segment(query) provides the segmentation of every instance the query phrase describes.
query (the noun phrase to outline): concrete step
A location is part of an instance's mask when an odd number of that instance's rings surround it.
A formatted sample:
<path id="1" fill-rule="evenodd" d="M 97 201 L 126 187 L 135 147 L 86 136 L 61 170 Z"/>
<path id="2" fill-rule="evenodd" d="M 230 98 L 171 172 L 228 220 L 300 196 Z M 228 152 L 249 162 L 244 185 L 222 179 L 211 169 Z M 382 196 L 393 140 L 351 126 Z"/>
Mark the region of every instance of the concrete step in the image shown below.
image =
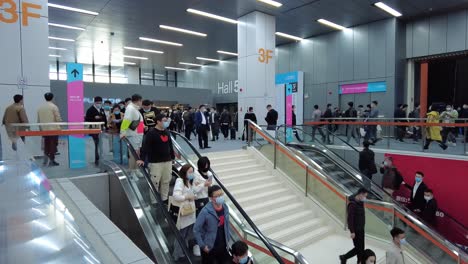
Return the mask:
<path id="1" fill-rule="evenodd" d="M 244 206 L 244 210 L 248 213 L 249 213 L 249 216 L 253 217 L 257 214 L 259 214 L 263 213 L 272 209 L 272 207 L 280 207 L 297 202 L 297 197 L 294 195 L 286 195 L 284 196 L 278 197 L 262 203 L 247 205 Z"/>
<path id="2" fill-rule="evenodd" d="M 277 188 L 279 189 L 274 189 L 262 192 L 253 193 L 249 193 L 249 195 L 247 195 L 237 198 L 238 202 L 242 204 L 256 203 L 260 203 L 264 200 L 268 200 L 273 197 L 283 196 L 289 192 L 291 192 L 287 189 L 283 188 Z"/>
<path id="3" fill-rule="evenodd" d="M 252 178 L 255 176 L 262 176 L 271 174 L 269 171 L 265 170 L 248 170 L 250 171 L 234 174 L 228 176 L 222 175 L 220 175 L 221 180 L 222 179 L 228 180 L 233 179 Z"/>
<path id="4" fill-rule="evenodd" d="M 256 160 L 250 159 L 252 160 L 244 160 L 236 161 L 238 160 L 231 161 L 212 163 L 211 166 L 215 171 L 220 170 L 230 169 L 233 168 L 237 168 L 241 166 L 255 165 L 257 164 Z"/>
<path id="5" fill-rule="evenodd" d="M 313 214 L 309 211 L 303 210 L 287 215 L 283 215 L 279 216 L 271 221 L 268 222 L 259 226 L 260 230 L 266 234 L 269 235 L 267 234 L 281 230 L 287 229 L 296 224 L 298 224 L 304 221 L 304 219 L 309 218 L 314 218 Z"/>
<path id="6" fill-rule="evenodd" d="M 325 237 L 331 233 L 333 229 L 329 226 L 323 226 L 321 227 L 313 230 L 309 232 L 305 232 L 301 235 L 294 238 L 283 243 L 284 244 L 288 246 L 297 250 L 299 250 L 309 245 L 317 242 Z"/>
<path id="7" fill-rule="evenodd" d="M 240 198 L 251 193 L 260 193 L 277 188 L 282 186 L 283 184 L 282 182 L 278 181 L 270 181 L 272 182 L 268 182 L 261 185 L 255 185 L 250 187 L 234 190 L 232 190 L 232 192 L 235 196 Z"/>
<path id="8" fill-rule="evenodd" d="M 303 219 L 303 222 L 301 223 L 282 230 L 279 230 L 273 233 L 268 234 L 268 237 L 274 240 L 279 241 L 287 241 L 299 236 L 306 232 L 310 232 L 312 230 L 322 227 L 323 223 L 323 221 L 319 218 L 314 218 L 310 219 Z"/>
<path id="9" fill-rule="evenodd" d="M 262 224 L 267 223 L 267 222 L 277 218 L 279 214 L 280 215 L 288 215 L 294 212 L 296 212 L 300 210 L 303 210 L 303 204 L 301 203 L 294 203 L 287 206 L 280 207 L 272 210 L 269 210 L 263 213 L 259 214 L 257 214 L 251 217 L 254 222 L 259 225 Z"/>
<path id="10" fill-rule="evenodd" d="M 232 161 L 236 160 L 237 161 L 249 160 L 254 159 L 254 158 L 247 153 L 242 153 L 238 154 L 234 154 L 226 156 L 222 156 L 214 155 L 211 157 L 209 157 L 211 164 L 215 164 Z"/>
<path id="11" fill-rule="evenodd" d="M 226 151 L 214 152 L 210 152 L 203 154 L 206 156 L 211 160 L 215 160 L 221 158 L 225 158 L 233 156 L 245 155 L 249 155 L 249 152 L 245 150 L 235 150 L 233 151 Z"/>
<path id="12" fill-rule="evenodd" d="M 225 180 L 221 180 L 226 186 L 230 191 L 231 189 L 232 188 L 247 188 L 253 185 L 260 184 L 267 181 L 271 181 L 275 180 L 275 177 L 271 175 L 264 175 L 264 176 L 248 179 L 249 180 L 238 181 L 235 179 Z"/>
<path id="13" fill-rule="evenodd" d="M 240 172 L 245 172 L 251 170 L 257 170 L 263 168 L 263 166 L 258 164 L 250 164 L 252 165 L 240 166 L 239 166 L 235 168 L 224 169 L 220 170 L 216 170 L 215 172 L 220 175 L 232 175 L 233 173 L 236 174 Z"/>

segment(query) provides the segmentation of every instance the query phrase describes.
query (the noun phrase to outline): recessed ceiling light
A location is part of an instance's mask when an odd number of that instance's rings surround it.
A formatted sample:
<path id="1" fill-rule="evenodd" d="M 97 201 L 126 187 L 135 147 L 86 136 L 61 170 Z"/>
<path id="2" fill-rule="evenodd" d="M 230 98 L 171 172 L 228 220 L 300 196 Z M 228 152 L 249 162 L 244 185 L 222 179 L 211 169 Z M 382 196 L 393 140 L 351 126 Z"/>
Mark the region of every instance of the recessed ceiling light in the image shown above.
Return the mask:
<path id="1" fill-rule="evenodd" d="M 180 28 L 164 25 L 160 25 L 160 28 L 169 30 L 176 31 L 184 33 L 198 36 L 205 37 L 207 36 L 207 34 L 190 30 Z"/>
<path id="2" fill-rule="evenodd" d="M 392 15 L 396 17 L 398 17 L 402 16 L 402 14 L 394 9 L 390 7 L 382 2 L 378 2 L 374 4 L 377 7 Z"/>
<path id="3" fill-rule="evenodd" d="M 71 26 L 60 24 L 52 23 L 48 23 L 49 26 L 64 28 L 69 29 L 79 30 L 83 31 L 85 30 L 84 28 Z"/>
<path id="4" fill-rule="evenodd" d="M 229 55 L 236 56 L 238 56 L 238 54 L 233 52 L 230 52 L 219 50 L 218 49 L 217 53 Z"/>
<path id="5" fill-rule="evenodd" d="M 132 62 L 123 62 L 123 64 L 128 65 L 136 65 L 136 63 Z"/>
<path id="6" fill-rule="evenodd" d="M 60 55 L 56 55 L 50 54 L 49 57 L 62 57 Z"/>
<path id="7" fill-rule="evenodd" d="M 190 8 L 186 10 L 187 12 L 203 16 L 219 20 L 230 23 L 235 24 L 239 23 L 238 22 L 237 20 L 232 19 L 209 13 L 202 11 Z"/>
<path id="8" fill-rule="evenodd" d="M 184 45 L 179 43 L 167 41 L 155 39 L 143 37 L 141 37 L 138 39 L 145 41 L 153 42 L 163 44 L 175 46 L 182 46 Z"/>
<path id="9" fill-rule="evenodd" d="M 324 19 L 318 19 L 317 22 L 339 30 L 344 30 L 347 28 L 343 26 L 337 24 Z"/>
<path id="10" fill-rule="evenodd" d="M 257 1 L 265 3 L 271 5 L 275 7 L 281 7 L 282 5 L 283 4 L 276 1 L 268 0 L 257 0 Z"/>
<path id="11" fill-rule="evenodd" d="M 298 41 L 302 41 L 304 39 L 296 36 L 295 36 L 280 32 L 279 32 L 274 33 L 278 36 L 291 39 Z"/>
<path id="12" fill-rule="evenodd" d="M 202 67 L 204 65 L 199 64 L 189 63 L 183 62 L 179 62 L 179 64 L 183 65 L 194 66 L 198 67 Z"/>
<path id="13" fill-rule="evenodd" d="M 130 58 L 144 60 L 148 60 L 148 58 L 144 57 L 133 56 L 127 55 L 123 55 L 124 58 Z"/>
<path id="14" fill-rule="evenodd" d="M 59 40 L 64 41 L 73 42 L 76 40 L 64 38 L 54 37 L 49 36 L 48 38 L 54 40 Z"/>
<path id="15" fill-rule="evenodd" d="M 56 50 L 60 50 L 65 51 L 68 49 L 56 47 L 49 47 L 49 49 Z"/>
<path id="16" fill-rule="evenodd" d="M 196 59 L 201 60 L 208 61 L 217 62 L 221 62 L 221 60 L 208 58 L 200 57 L 196 57 Z"/>
<path id="17" fill-rule="evenodd" d="M 99 13 L 82 9 L 65 6 L 51 3 L 48 3 L 48 6 L 51 7 L 65 10 L 82 13 L 96 16 L 100 14 Z"/>
<path id="18" fill-rule="evenodd" d="M 185 71 L 188 69 L 182 68 L 172 67 L 166 66 L 165 69 L 174 70 L 180 70 Z"/>
<path id="19" fill-rule="evenodd" d="M 124 49 L 138 51 L 153 53 L 162 54 L 165 52 L 161 51 L 148 49 L 137 48 L 133 47 L 124 47 Z"/>

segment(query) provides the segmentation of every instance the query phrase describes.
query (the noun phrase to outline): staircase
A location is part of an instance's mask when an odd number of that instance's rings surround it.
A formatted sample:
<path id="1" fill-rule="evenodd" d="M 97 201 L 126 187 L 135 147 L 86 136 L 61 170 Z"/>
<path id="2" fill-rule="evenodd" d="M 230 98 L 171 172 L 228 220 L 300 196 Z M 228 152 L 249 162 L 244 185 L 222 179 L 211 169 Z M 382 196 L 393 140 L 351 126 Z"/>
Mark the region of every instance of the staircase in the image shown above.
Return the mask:
<path id="1" fill-rule="evenodd" d="M 319 217 L 319 213 L 307 207 L 296 191 L 277 176 L 274 176 L 271 169 L 257 161 L 247 150 L 207 153 L 213 169 L 220 178 L 222 182 L 234 196 L 264 235 L 289 247 L 298 251 L 312 244 L 333 233 L 334 227 Z"/>

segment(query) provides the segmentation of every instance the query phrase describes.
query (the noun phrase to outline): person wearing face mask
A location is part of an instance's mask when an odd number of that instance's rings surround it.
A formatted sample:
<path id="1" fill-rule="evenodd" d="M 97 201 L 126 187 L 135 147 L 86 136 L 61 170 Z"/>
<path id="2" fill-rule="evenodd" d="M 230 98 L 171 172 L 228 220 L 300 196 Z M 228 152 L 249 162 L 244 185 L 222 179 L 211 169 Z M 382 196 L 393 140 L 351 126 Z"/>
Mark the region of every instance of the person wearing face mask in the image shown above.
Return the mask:
<path id="1" fill-rule="evenodd" d="M 208 139 L 209 123 L 208 119 L 206 115 L 206 106 L 204 105 L 200 105 L 199 110 L 196 114 L 195 117 L 195 124 L 198 136 L 198 141 L 200 149 L 201 149 L 212 148 L 208 146 Z"/>
<path id="2" fill-rule="evenodd" d="M 438 208 L 436 199 L 434 197 L 433 191 L 430 189 L 426 189 L 424 192 L 424 196 L 425 204 L 421 214 L 422 219 L 431 225 L 434 226 L 436 225 L 436 213 Z"/>
<path id="3" fill-rule="evenodd" d="M 176 219 L 176 225 L 179 230 L 180 235 L 187 245 L 193 239 L 193 225 L 196 221 L 195 210 L 195 196 L 193 192 L 192 183 L 194 179 L 194 169 L 190 164 L 186 164 L 179 170 L 179 178 L 176 180 L 173 191 L 173 199 L 171 209 Z M 180 245 L 177 240 L 174 240 L 174 249 L 173 256 L 176 262 L 177 261 L 185 256 Z M 193 208 L 193 213 L 189 208 Z"/>
<path id="4" fill-rule="evenodd" d="M 428 149 L 431 142 L 434 141 L 438 142 L 440 147 L 444 150 L 448 148 L 446 144 L 442 142 L 441 131 L 441 127 L 439 126 L 427 126 L 426 129 L 426 139 L 425 143 L 424 148 L 426 151 Z M 431 123 L 435 124 L 440 122 L 440 118 L 439 113 L 434 105 L 429 106 L 429 113 L 427 113 L 427 123 Z"/>
<path id="5" fill-rule="evenodd" d="M 428 189 L 427 185 L 423 182 L 424 177 L 424 173 L 419 171 L 417 171 L 415 175 L 415 182 L 414 186 L 411 186 L 407 184 L 405 185 L 412 190 L 410 198 L 410 207 L 414 212 L 419 213 L 424 209 L 426 201 L 425 202 L 424 196 L 424 192 Z"/>
<path id="6" fill-rule="evenodd" d="M 456 128 L 454 127 L 448 126 L 444 126 L 442 130 L 442 141 L 445 145 L 447 141 L 447 140 L 451 142 L 453 147 L 457 146 L 456 145 L 456 136 L 455 138 L 456 132 Z M 453 110 L 452 105 L 448 104 L 446 107 L 446 111 L 442 112 L 443 113 L 440 115 L 440 119 L 441 117 L 443 123 L 455 123 L 455 119 L 459 118 L 458 117 L 458 113 L 454 108 Z"/>
<path id="7" fill-rule="evenodd" d="M 388 250 L 386 252 L 386 264 L 405 264 L 405 259 L 403 251 L 402 246 L 407 244 L 405 232 L 402 229 L 394 227 L 390 232 L 390 233 L 392 237 L 392 244 Z"/>
<path id="8" fill-rule="evenodd" d="M 225 202 L 223 191 L 218 185 L 214 185 L 208 188 L 208 194 L 210 202 L 202 209 L 194 225 L 194 234 L 198 244 L 202 250 L 201 263 L 204 264 L 212 264 L 216 263 L 221 264 L 226 264 L 232 261 L 228 252 L 230 235 L 229 209 Z"/>
<path id="9" fill-rule="evenodd" d="M 107 120 L 106 115 L 103 108 L 102 107 L 103 100 L 101 96 L 96 96 L 94 99 L 94 103 L 86 112 L 85 121 L 88 122 L 104 122 L 102 129 L 106 129 L 107 127 Z M 92 134 L 91 136 L 93 140 L 95 147 L 95 165 L 97 166 L 99 163 L 100 155 L 99 157 L 100 147 L 101 149 L 100 142 L 100 135 L 98 134 Z"/>
<path id="10" fill-rule="evenodd" d="M 156 115 L 160 113 L 159 112 L 158 109 L 152 106 L 152 102 L 149 100 L 143 100 L 141 109 L 140 110 L 141 115 L 143 116 L 143 120 L 145 125 L 145 134 L 150 128 L 154 128 L 156 124 L 155 119 Z"/>
<path id="11" fill-rule="evenodd" d="M 106 115 L 106 119 L 107 121 L 110 117 L 111 112 L 112 108 L 112 102 L 108 100 L 105 100 L 103 105 L 103 109 Z"/>
<path id="12" fill-rule="evenodd" d="M 142 97 L 138 94 L 134 94 L 131 99 L 131 101 L 126 107 L 126 109 L 121 126 L 120 133 L 120 139 L 127 138 L 130 143 L 135 149 L 138 155 L 142 144 L 144 129 L 144 125 L 143 118 L 139 110 L 142 104 Z M 137 164 L 134 156 L 130 154 L 129 165 L 129 169 L 133 170 L 137 168 Z"/>
<path id="13" fill-rule="evenodd" d="M 348 252 L 344 255 L 339 255 L 340 263 L 345 264 L 347 260 L 357 255 L 358 263 L 362 263 L 362 260 L 365 247 L 365 215 L 364 202 L 366 201 L 368 193 L 367 189 L 363 188 L 360 188 L 357 193 L 349 198 L 348 209 L 348 214 L 347 221 L 351 239 L 353 240 L 354 248 Z"/>
<path id="14" fill-rule="evenodd" d="M 363 264 L 376 264 L 376 254 L 371 250 L 369 249 L 365 249 L 367 250 L 364 250 L 362 261 Z"/>
<path id="15" fill-rule="evenodd" d="M 394 165 L 393 162 L 393 158 L 391 157 L 385 157 L 385 159 L 380 169 L 380 173 L 383 173 L 381 187 L 391 196 L 387 198 L 391 198 L 394 192 L 399 189 L 403 181 L 403 178 L 401 174 Z M 391 199 L 388 199 L 389 202 L 391 202 Z"/>
<path id="16" fill-rule="evenodd" d="M 114 105 L 111 110 L 111 113 L 108 121 L 109 127 L 109 132 L 112 136 L 113 148 L 113 159 L 115 163 L 122 164 L 128 164 L 127 145 L 120 142 L 119 134 L 121 125 L 123 118 L 123 113 L 121 113 L 120 105 Z"/>
<path id="17" fill-rule="evenodd" d="M 241 241 L 237 241 L 232 245 L 231 249 L 231 253 L 233 258 L 232 261 L 233 264 L 254 264 L 253 260 L 249 257 L 248 252 L 248 246 L 245 242 Z"/>
<path id="18" fill-rule="evenodd" d="M 124 101 L 120 101 L 118 104 L 121 111 L 121 113 L 125 113 L 125 107 L 126 105 Z"/>
<path id="19" fill-rule="evenodd" d="M 137 162 L 137 165 L 143 166 L 147 160 L 152 182 L 155 186 L 157 191 L 160 193 L 162 200 L 167 202 L 170 182 L 172 178 L 172 162 L 175 158 L 170 132 L 166 129 L 169 127 L 169 122 L 166 116 L 162 114 L 158 114 L 155 119 L 156 120 L 156 124 L 155 128 L 151 128 L 144 137 L 141 149 L 140 158 Z M 154 201 L 154 197 L 152 195 L 150 200 Z"/>

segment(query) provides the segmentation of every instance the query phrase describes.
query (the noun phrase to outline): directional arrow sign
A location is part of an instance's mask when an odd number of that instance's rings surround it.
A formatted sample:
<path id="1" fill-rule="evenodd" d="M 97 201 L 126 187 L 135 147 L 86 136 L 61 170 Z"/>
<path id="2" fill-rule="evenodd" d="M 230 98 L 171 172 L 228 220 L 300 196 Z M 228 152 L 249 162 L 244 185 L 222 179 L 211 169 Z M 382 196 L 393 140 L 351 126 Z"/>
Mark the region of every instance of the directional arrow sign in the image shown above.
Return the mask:
<path id="1" fill-rule="evenodd" d="M 82 64 L 74 63 L 68 63 L 67 66 L 67 81 L 69 82 L 78 81 L 82 81 L 83 79 L 83 77 L 81 73 L 83 72 L 83 66 Z"/>
<path id="2" fill-rule="evenodd" d="M 77 74 L 78 75 L 79 75 L 79 71 L 78 71 L 75 69 L 70 73 L 73 74 L 76 79 Z"/>

